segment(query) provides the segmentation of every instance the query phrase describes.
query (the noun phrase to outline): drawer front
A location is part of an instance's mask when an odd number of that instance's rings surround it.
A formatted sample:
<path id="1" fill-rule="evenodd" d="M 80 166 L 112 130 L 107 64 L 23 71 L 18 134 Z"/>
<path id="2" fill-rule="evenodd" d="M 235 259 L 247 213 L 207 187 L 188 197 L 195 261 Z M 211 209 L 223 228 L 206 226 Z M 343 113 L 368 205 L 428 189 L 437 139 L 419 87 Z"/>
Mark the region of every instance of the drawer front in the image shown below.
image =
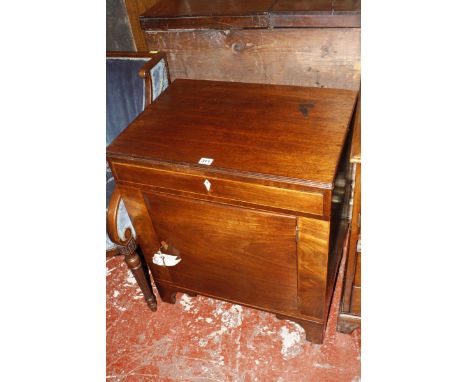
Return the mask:
<path id="1" fill-rule="evenodd" d="M 286 312 L 297 311 L 296 217 L 292 216 L 270 213 L 181 197 L 144 191 L 143 196 L 152 224 L 160 242 L 164 242 L 162 253 L 180 257 L 181 261 L 173 266 L 165 267 L 151 263 L 156 279 L 219 298 L 248 304 L 265 309 Z"/>
<path id="2" fill-rule="evenodd" d="M 131 182 L 171 190 L 194 193 L 211 197 L 231 200 L 287 210 L 316 215 L 323 215 L 324 209 L 323 195 L 321 193 L 305 192 L 224 179 L 211 176 L 204 176 L 161 170 L 139 165 L 130 165 L 123 163 L 113 163 L 113 169 L 117 176 L 118 181 Z"/>

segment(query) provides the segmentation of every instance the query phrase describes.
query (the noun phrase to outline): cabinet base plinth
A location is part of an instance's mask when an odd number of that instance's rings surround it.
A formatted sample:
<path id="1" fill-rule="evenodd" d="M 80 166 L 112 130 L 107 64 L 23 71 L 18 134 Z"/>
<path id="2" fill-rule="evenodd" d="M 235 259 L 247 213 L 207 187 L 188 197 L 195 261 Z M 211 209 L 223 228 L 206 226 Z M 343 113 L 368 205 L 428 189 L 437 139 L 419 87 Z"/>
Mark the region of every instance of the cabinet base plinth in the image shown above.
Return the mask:
<path id="1" fill-rule="evenodd" d="M 293 317 L 283 316 L 285 315 L 276 314 L 276 317 L 280 320 L 287 320 L 292 321 L 300 325 L 305 331 L 306 336 L 306 340 L 312 343 L 317 344 L 323 344 L 323 339 L 325 327 L 325 324 L 321 324 L 316 322 L 308 321 Z"/>
<path id="2" fill-rule="evenodd" d="M 280 314 L 276 314 L 273 312 L 269 312 L 275 315 L 278 320 L 287 320 L 292 321 L 300 325 L 304 329 L 307 341 L 316 344 L 322 344 L 325 330 L 325 324 L 284 315 Z M 195 298 L 198 294 L 198 293 L 173 286 L 171 286 L 157 282 L 156 287 L 163 302 L 175 304 L 176 300 L 176 293 L 183 293 Z M 208 297 L 216 299 L 216 297 L 208 296 Z"/>
<path id="3" fill-rule="evenodd" d="M 167 303 L 174 304 L 176 303 L 176 296 L 177 290 L 171 287 L 157 283 L 156 282 L 156 287 L 160 296 L 162 301 Z"/>

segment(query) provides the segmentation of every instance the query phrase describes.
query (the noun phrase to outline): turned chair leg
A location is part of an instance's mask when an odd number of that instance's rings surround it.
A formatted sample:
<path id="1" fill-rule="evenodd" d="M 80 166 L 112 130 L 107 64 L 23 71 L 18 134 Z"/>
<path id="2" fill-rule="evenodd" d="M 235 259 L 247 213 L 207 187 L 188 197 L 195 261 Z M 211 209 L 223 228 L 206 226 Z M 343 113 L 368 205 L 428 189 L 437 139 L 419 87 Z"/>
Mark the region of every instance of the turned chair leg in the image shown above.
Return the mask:
<path id="1" fill-rule="evenodd" d="M 139 256 L 136 251 L 130 252 L 132 253 L 125 254 L 125 261 L 130 270 L 135 278 L 139 286 L 142 291 L 147 304 L 152 311 L 157 311 L 157 306 L 156 299 L 149 282 L 145 274 L 143 269 L 141 260 Z"/>

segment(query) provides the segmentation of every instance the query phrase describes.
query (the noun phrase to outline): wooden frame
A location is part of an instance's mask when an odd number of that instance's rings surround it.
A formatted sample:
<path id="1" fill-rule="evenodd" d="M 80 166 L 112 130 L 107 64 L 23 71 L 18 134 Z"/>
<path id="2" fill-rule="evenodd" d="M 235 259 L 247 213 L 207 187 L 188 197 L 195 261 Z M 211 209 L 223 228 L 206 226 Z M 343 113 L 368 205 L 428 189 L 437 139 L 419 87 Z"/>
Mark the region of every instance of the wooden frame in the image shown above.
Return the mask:
<path id="1" fill-rule="evenodd" d="M 225 82 L 186 80 L 178 79 L 157 101 L 157 107 L 149 107 L 107 149 L 108 160 L 129 214 L 139 235 L 141 247 L 162 301 L 173 303 L 177 292 L 197 294 L 263 310 L 299 323 L 305 329 L 307 341 L 322 343 L 339 263 L 349 222 L 345 213 L 348 184 L 345 177 L 348 164 L 350 136 L 349 128 L 355 106 L 357 91 Z M 155 261 L 155 255 L 180 257 L 177 268 Z M 215 158 L 216 166 L 201 165 L 199 158 Z M 310 149 L 310 142 L 325 149 L 319 152 Z M 309 129 L 315 122 L 318 129 Z"/>
<path id="2" fill-rule="evenodd" d="M 359 93 L 358 101 L 356 107 L 350 157 L 350 163 L 355 169 L 353 207 L 351 225 L 351 230 L 348 245 L 348 252 L 344 280 L 340 310 L 337 327 L 340 332 L 349 333 L 361 326 L 360 289 L 361 291 L 360 276 L 361 272 L 360 267 L 360 252 L 357 251 L 357 245 L 360 235 L 361 192 L 361 117 L 360 113 L 361 101 L 361 94 Z"/>
<path id="3" fill-rule="evenodd" d="M 165 63 L 166 72 L 169 85 L 171 82 L 169 68 L 166 53 L 161 51 L 145 52 L 130 52 L 108 51 L 106 53 L 106 57 L 125 58 L 150 58 L 150 60 L 143 65 L 138 74 L 145 82 L 145 107 L 149 106 L 152 102 L 152 97 L 153 87 L 151 79 L 151 69 L 157 65 L 162 59 Z"/>
<path id="4" fill-rule="evenodd" d="M 139 19 L 149 50 L 163 50 L 168 54 L 172 80 L 189 79 L 290 85 L 358 90 L 360 81 L 361 62 L 360 51 L 360 0 L 330 0 L 316 1 L 278 0 L 234 1 L 212 0 L 159 0 L 152 8 L 141 14 Z"/>
<path id="5" fill-rule="evenodd" d="M 360 28 L 361 24 L 360 16 L 360 0 L 323 0 L 319 2 L 315 1 L 277 0 L 238 1 L 228 2 L 221 0 L 161 0 L 156 2 L 140 16 L 140 24 L 142 30 L 161 30 L 168 31 L 172 30 L 241 29 L 264 29 L 298 27 L 331 28 Z M 143 10 L 145 6 L 141 6 L 138 10 Z"/>

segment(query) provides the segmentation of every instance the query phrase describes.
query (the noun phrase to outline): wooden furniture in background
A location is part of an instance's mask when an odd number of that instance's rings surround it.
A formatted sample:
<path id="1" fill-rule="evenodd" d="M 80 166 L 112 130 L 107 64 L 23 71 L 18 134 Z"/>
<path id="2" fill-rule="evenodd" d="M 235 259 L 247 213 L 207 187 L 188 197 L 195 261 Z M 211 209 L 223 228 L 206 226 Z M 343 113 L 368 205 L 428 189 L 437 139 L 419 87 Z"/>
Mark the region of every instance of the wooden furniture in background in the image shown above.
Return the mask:
<path id="1" fill-rule="evenodd" d="M 350 142 L 349 128 L 356 100 L 356 91 L 258 84 L 189 80 L 174 80 L 170 87 L 133 122 L 107 149 L 107 158 L 139 238 L 141 247 L 163 301 L 174 303 L 176 292 L 199 294 L 271 312 L 279 318 L 293 320 L 305 328 L 307 340 L 322 343 L 340 259 L 349 222 L 346 213 L 348 186 L 346 179 Z"/>
<path id="2" fill-rule="evenodd" d="M 360 224 L 361 216 L 361 127 L 360 104 L 360 95 L 359 97 L 355 115 L 352 142 L 350 157 L 350 162 L 352 166 L 354 176 L 352 180 L 353 184 L 352 209 L 351 230 L 349 242 L 348 257 L 346 267 L 342 299 L 338 321 L 338 330 L 342 332 L 349 333 L 360 326 L 361 320 L 361 253 L 360 244 L 361 228 Z"/>
<path id="3" fill-rule="evenodd" d="M 298 1 L 286 0 L 161 0 L 139 18 L 145 35 L 148 48 L 152 50 L 163 50 L 167 52 L 173 79 L 181 78 L 323 87 L 358 90 L 360 81 L 360 1 L 346 0 L 302 0 Z"/>

